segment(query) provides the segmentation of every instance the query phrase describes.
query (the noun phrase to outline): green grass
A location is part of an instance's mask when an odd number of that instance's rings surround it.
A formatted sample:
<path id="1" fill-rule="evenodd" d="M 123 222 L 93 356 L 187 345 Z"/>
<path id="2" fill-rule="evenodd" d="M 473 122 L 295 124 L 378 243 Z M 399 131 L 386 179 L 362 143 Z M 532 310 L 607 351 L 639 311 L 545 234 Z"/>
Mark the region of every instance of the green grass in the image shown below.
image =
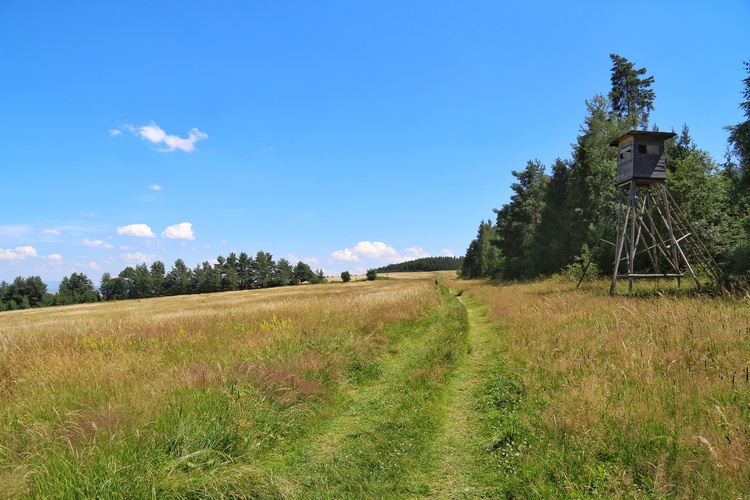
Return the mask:
<path id="1" fill-rule="evenodd" d="M 454 289 L 434 285 L 434 276 L 409 278 L 143 301 L 0 314 L 0 498 L 479 498 L 744 497 L 750 489 L 750 334 L 748 301 L 645 288 L 632 295 L 609 297 L 606 282 L 591 281 L 578 291 L 566 280 L 495 287 L 482 282 L 441 281 Z"/>
<path id="2" fill-rule="evenodd" d="M 77 309 L 81 315 L 68 321 L 57 315 L 57 333 L 47 336 L 48 315 L 38 331 L 16 316 L 5 316 L 6 342 L 14 341 L 16 349 L 3 351 L 5 365 L 11 367 L 0 434 L 0 488 L 8 496 L 102 498 L 308 497 L 330 491 L 332 496 L 355 495 L 366 483 L 373 496 L 417 494 L 429 488 L 421 469 L 432 461 L 430 442 L 441 423 L 438 407 L 445 383 L 465 341 L 465 310 L 444 289 L 440 292 L 428 282 L 392 280 L 358 285 L 311 287 L 289 293 L 231 296 L 232 301 L 257 299 L 257 305 L 232 307 L 209 296 L 205 307 L 189 299 L 190 312 L 173 307 L 179 302 L 144 301 L 152 316 L 128 311 L 117 323 L 101 317 L 118 313 L 110 308 Z M 318 448 L 316 443 L 339 450 L 308 463 L 304 458 Z M 356 429 L 335 439 L 336 427 Z M 152 321 L 172 309 L 158 327 Z"/>
<path id="3" fill-rule="evenodd" d="M 384 330 L 383 335 L 388 341 L 388 349 L 379 362 L 383 369 L 378 376 L 354 388 L 350 396 L 340 401 L 334 418 L 322 425 L 319 433 L 299 445 L 293 454 L 282 463 L 278 471 L 296 486 L 288 495 L 307 498 L 395 498 L 434 494 L 431 473 L 439 466 L 440 458 L 432 447 L 444 424 L 446 386 L 457 362 L 465 351 L 467 325 L 465 309 L 443 289 L 443 307 L 429 317 L 416 323 L 398 325 Z"/>
<path id="4" fill-rule="evenodd" d="M 750 385 L 746 376 L 750 354 L 747 302 L 679 293 L 607 297 L 605 282 L 594 282 L 581 291 L 566 283 L 542 282 L 533 284 L 488 287 L 480 283 L 467 284 L 463 295 L 489 307 L 490 317 L 498 327 L 496 373 L 485 379 L 483 410 L 488 415 L 483 433 L 490 439 L 488 451 L 500 467 L 512 473 L 504 493 L 524 497 L 580 498 L 585 497 L 745 497 L 750 486 L 748 462 Z"/>

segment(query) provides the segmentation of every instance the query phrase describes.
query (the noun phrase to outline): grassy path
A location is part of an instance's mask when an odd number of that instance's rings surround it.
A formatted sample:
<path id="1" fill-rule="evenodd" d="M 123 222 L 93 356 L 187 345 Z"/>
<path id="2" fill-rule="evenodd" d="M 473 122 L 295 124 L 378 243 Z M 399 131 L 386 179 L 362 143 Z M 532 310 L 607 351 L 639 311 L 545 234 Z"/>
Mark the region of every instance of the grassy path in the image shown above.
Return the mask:
<path id="1" fill-rule="evenodd" d="M 480 432 L 480 414 L 477 410 L 477 400 L 492 354 L 491 341 L 494 331 L 482 309 L 443 290 L 443 307 L 433 318 L 398 332 L 391 332 L 388 351 L 381 363 L 382 372 L 376 379 L 356 387 L 346 398 L 338 412 L 315 436 L 298 446 L 281 464 L 275 482 L 275 496 L 291 498 L 475 498 L 491 496 L 491 467 Z"/>
<path id="2" fill-rule="evenodd" d="M 439 468 L 435 473 L 432 490 L 437 498 L 475 498 L 491 496 L 491 492 L 486 483 L 491 473 L 487 454 L 483 452 L 485 445 L 479 431 L 480 425 L 480 415 L 477 409 L 477 398 L 493 357 L 492 339 L 497 332 L 486 316 L 486 309 L 479 307 L 469 300 L 459 297 L 459 301 L 467 308 L 468 322 L 467 346 L 464 354 L 456 365 L 455 371 L 445 388 L 446 393 L 443 407 L 444 417 L 444 427 L 435 442 L 434 449 L 442 458 Z"/>
<path id="3" fill-rule="evenodd" d="M 327 421 L 324 428 L 307 442 L 301 443 L 280 466 L 279 475 L 285 479 L 277 484 L 277 496 L 301 498 L 397 498 L 430 496 L 433 485 L 431 474 L 435 469 L 436 456 L 433 450 L 433 441 L 440 432 L 444 419 L 444 396 L 446 384 L 465 350 L 467 326 L 465 308 L 442 288 L 443 305 L 429 318 L 415 324 L 404 325 L 385 334 L 389 341 L 380 363 L 381 373 L 372 380 L 353 385 L 337 410 L 337 415 Z"/>

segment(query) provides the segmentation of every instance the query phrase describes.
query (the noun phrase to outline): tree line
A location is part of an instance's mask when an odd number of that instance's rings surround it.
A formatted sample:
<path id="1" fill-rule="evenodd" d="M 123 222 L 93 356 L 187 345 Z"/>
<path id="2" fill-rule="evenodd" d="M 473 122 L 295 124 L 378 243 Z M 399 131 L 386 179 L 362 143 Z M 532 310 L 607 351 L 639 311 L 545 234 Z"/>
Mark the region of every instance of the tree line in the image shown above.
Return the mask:
<path id="1" fill-rule="evenodd" d="M 524 169 L 511 172 L 516 181 L 511 185 L 512 195 L 509 202 L 494 210 L 495 218 L 480 222 L 476 238 L 469 244 L 459 275 L 466 278 L 484 277 L 503 280 L 526 280 L 574 269 L 584 261 L 592 263 L 594 271 L 609 275 L 614 267 L 614 249 L 607 245 L 593 246 L 600 239 L 615 241 L 617 149 L 608 144 L 633 129 L 648 130 L 650 113 L 654 108 L 655 93 L 651 88 L 655 78 L 623 57 L 611 53 L 611 91 L 606 95 L 598 94 L 586 102 L 586 115 L 569 159 L 557 158 L 548 168 L 537 160 L 528 161 Z M 708 153 L 697 146 L 685 124 L 679 134 L 666 145 L 668 190 L 693 227 L 727 275 L 735 280 L 747 280 L 750 276 L 750 117 L 750 76 L 743 80 L 743 100 L 740 105 L 746 121 L 725 127 L 729 134 L 727 153 L 723 163 L 719 164 Z M 750 62 L 744 62 L 745 69 L 750 74 Z"/>
<path id="2" fill-rule="evenodd" d="M 320 283 L 326 280 L 321 269 L 314 270 L 303 261 L 293 265 L 285 258 L 275 261 L 269 252 L 259 251 L 253 258 L 243 251 L 238 255 L 233 252 L 226 257 L 219 256 L 215 265 L 207 261 L 190 269 L 182 259 L 177 259 L 168 273 L 163 262 L 155 261 L 149 266 L 145 263 L 124 268 L 116 277 L 107 272 L 102 275 L 99 288 L 83 273 L 74 273 L 63 278 L 56 294 L 48 293 L 47 286 L 39 276 L 18 277 L 10 283 L 0 282 L 0 311 L 79 303 L 95 302 L 101 300 L 118 300 L 254 289 L 312 283 Z"/>
<path id="3" fill-rule="evenodd" d="M 463 261 L 463 257 L 437 256 L 439 257 L 426 257 L 395 264 L 391 264 L 375 269 L 379 273 L 404 272 L 426 272 L 444 270 L 459 270 Z"/>

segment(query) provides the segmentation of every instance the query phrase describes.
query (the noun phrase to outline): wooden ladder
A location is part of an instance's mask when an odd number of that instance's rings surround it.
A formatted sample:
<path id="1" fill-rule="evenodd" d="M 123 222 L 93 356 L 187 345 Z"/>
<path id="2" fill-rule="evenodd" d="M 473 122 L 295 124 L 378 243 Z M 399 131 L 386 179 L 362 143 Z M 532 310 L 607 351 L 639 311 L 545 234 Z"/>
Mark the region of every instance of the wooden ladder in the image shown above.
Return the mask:
<path id="1" fill-rule="evenodd" d="M 686 252 L 688 260 L 692 263 L 697 264 L 702 268 L 707 277 L 715 283 L 720 284 L 725 281 L 725 275 L 704 244 L 693 229 L 684 213 L 674 199 L 667 189 L 667 195 L 669 199 L 670 217 L 672 224 L 675 238 L 680 245 Z"/>

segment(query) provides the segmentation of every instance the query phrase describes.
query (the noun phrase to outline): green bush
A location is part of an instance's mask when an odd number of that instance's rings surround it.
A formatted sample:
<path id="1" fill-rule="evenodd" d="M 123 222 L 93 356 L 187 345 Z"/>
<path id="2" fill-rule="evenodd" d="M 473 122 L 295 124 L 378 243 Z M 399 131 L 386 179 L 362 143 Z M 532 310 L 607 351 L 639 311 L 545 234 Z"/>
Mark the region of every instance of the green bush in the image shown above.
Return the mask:
<path id="1" fill-rule="evenodd" d="M 377 273 L 376 269 L 369 269 L 368 271 L 367 269 L 366 276 L 367 280 L 373 281 L 374 280 L 377 278 Z"/>
<path id="2" fill-rule="evenodd" d="M 341 278 L 344 283 L 350 282 L 351 280 L 351 274 L 347 271 L 345 271 L 341 273 Z"/>

